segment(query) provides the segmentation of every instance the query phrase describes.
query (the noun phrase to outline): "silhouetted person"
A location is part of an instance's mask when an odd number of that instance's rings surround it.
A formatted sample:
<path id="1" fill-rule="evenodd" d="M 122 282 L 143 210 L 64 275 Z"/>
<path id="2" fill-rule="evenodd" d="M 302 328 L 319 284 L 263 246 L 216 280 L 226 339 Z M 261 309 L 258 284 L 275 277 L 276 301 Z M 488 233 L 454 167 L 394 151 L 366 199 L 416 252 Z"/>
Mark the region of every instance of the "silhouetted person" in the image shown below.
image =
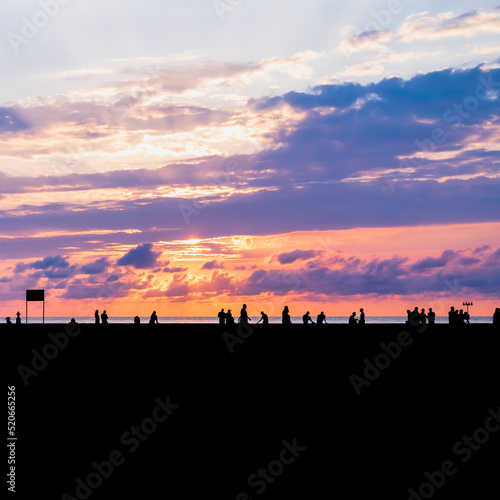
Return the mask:
<path id="1" fill-rule="evenodd" d="M 410 325 L 411 323 L 412 315 L 412 311 L 408 309 L 406 312 L 407 312 L 407 319 L 406 324 Z"/>
<path id="2" fill-rule="evenodd" d="M 289 312 L 289 310 L 288 306 L 285 306 L 282 313 L 282 324 L 286 324 L 287 325 L 292 324 Z"/>
<path id="3" fill-rule="evenodd" d="M 326 319 L 326 317 L 323 311 L 321 311 L 321 312 L 317 317 L 317 324 L 319 325 L 323 323 L 327 324 Z"/>
<path id="4" fill-rule="evenodd" d="M 101 320 L 103 325 L 107 325 L 108 323 L 108 316 L 106 312 L 106 310 L 105 309 L 101 315 Z"/>
<path id="5" fill-rule="evenodd" d="M 16 325 L 21 325 L 21 321 L 20 312 L 17 312 L 16 315 Z"/>
<path id="6" fill-rule="evenodd" d="M 427 314 L 427 318 L 430 326 L 435 324 L 435 316 L 436 316 L 432 309 L 433 308 L 429 308 L 429 310 Z"/>
<path id="7" fill-rule="evenodd" d="M 356 312 L 353 312 L 351 316 L 349 318 L 349 326 L 356 326 L 358 321 L 356 318 Z"/>
<path id="8" fill-rule="evenodd" d="M 452 325 L 457 325 L 458 321 L 458 313 L 452 305 L 448 314 L 449 318 L 449 324 Z"/>
<path id="9" fill-rule="evenodd" d="M 358 324 L 361 325 L 365 325 L 365 316 L 364 309 L 362 308 L 360 308 L 360 316 Z"/>
<path id="10" fill-rule="evenodd" d="M 493 316 L 493 324 L 496 325 L 500 325 L 500 308 L 496 308 L 494 313 Z"/>
<path id="11" fill-rule="evenodd" d="M 135 316 L 134 319 L 134 324 L 136 325 L 140 325 L 140 318 L 139 316 Z"/>
<path id="12" fill-rule="evenodd" d="M 303 324 L 308 324 L 310 322 L 311 324 L 315 324 L 310 316 L 310 314 L 308 310 L 303 316 L 302 318 L 303 320 Z"/>
<path id="13" fill-rule="evenodd" d="M 6 320 L 6 324 L 10 325 L 12 324 L 11 319 L 10 317 L 6 317 L 5 320 Z"/>
<path id="14" fill-rule="evenodd" d="M 257 324 L 261 322 L 262 322 L 262 325 L 267 325 L 269 324 L 268 315 L 261 311 L 261 317 L 258 321 Z"/>
<path id="15" fill-rule="evenodd" d="M 246 304 L 243 304 L 240 314 L 239 322 L 243 324 L 248 324 L 248 321 L 251 321 L 251 318 L 248 317 L 248 315 L 246 307 L 247 307 Z"/>
<path id="16" fill-rule="evenodd" d="M 73 326 L 77 324 L 76 320 L 74 319 L 76 318 L 72 318 L 69 323 L 72 327 Z"/>
<path id="17" fill-rule="evenodd" d="M 460 309 L 458 314 L 457 317 L 457 324 L 459 325 L 463 325 L 465 322 L 465 315 L 463 309 Z"/>
<path id="18" fill-rule="evenodd" d="M 411 312 L 410 321 L 410 325 L 413 326 L 418 326 L 421 324 L 420 319 L 420 314 L 418 308 L 419 307 L 415 307 L 413 311 Z"/>
<path id="19" fill-rule="evenodd" d="M 226 314 L 226 318 L 225 318 L 227 326 L 228 325 L 234 325 L 235 322 L 230 309 L 229 309 L 227 313 Z"/>
<path id="20" fill-rule="evenodd" d="M 466 310 L 464 313 L 464 319 L 467 324 L 470 324 L 470 315 Z"/>
<path id="21" fill-rule="evenodd" d="M 224 309 L 220 309 L 222 310 L 218 313 L 219 324 L 222 325 L 225 323 L 226 316 L 226 312 L 225 314 Z"/>
<path id="22" fill-rule="evenodd" d="M 97 309 L 95 312 L 95 324 L 100 324 L 100 319 L 99 312 Z"/>
<path id="23" fill-rule="evenodd" d="M 158 319 L 156 312 L 157 311 L 153 311 L 150 318 L 149 324 L 159 324 Z"/>
<path id="24" fill-rule="evenodd" d="M 427 316 L 425 312 L 425 309 L 421 309 L 421 311 L 419 314 L 419 321 L 421 325 L 426 325 L 427 321 Z"/>

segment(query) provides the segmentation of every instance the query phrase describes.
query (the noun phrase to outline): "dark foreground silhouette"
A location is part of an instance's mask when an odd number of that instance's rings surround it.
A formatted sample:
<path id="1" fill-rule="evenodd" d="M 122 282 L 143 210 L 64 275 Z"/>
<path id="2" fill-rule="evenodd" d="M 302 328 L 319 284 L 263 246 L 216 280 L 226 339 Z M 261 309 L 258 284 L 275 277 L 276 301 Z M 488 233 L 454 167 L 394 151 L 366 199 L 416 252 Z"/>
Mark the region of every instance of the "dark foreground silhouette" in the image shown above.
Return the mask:
<path id="1" fill-rule="evenodd" d="M 18 498 L 75 498 L 106 499 L 123 497 L 156 498 L 159 490 L 173 498 L 205 498 L 208 491 L 217 492 L 217 498 L 243 499 L 324 498 L 326 492 L 348 491 L 347 498 L 408 499 L 408 488 L 418 489 L 446 459 L 453 459 L 458 470 L 441 489 L 439 498 L 490 498 L 486 490 L 498 484 L 497 464 L 489 461 L 488 450 L 495 450 L 496 436 L 473 452 L 471 462 L 463 463 L 453 450 L 455 444 L 484 426 L 490 411 L 498 411 L 498 366 L 499 336 L 493 324 L 456 326 L 366 325 L 362 329 L 341 325 L 232 324 L 228 325 L 132 324 L 127 325 L 61 324 L 2 326 L 0 330 L 7 354 L 7 384 L 16 388 L 18 440 Z M 468 446 L 461 441 L 460 451 Z"/>

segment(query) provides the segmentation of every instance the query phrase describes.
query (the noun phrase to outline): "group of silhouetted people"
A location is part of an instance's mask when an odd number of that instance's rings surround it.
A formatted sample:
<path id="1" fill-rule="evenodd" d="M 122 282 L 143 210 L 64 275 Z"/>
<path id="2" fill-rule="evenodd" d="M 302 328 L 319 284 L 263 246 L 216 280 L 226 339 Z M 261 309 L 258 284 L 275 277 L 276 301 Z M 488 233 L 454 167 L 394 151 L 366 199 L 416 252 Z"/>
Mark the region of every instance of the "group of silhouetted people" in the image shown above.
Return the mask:
<path id="1" fill-rule="evenodd" d="M 349 318 L 348 324 L 351 326 L 364 326 L 366 323 L 364 309 L 360 307 L 360 316 L 359 321 L 356 317 L 356 312 L 354 311 Z"/>
<path id="2" fill-rule="evenodd" d="M 415 307 L 412 312 L 409 308 L 406 312 L 407 312 L 407 319 L 406 324 L 416 327 L 421 326 L 428 324 L 430 325 L 434 325 L 436 316 L 435 312 L 430 307 L 428 312 L 426 313 L 425 309 L 420 309 L 420 312 L 418 307 Z"/>
<path id="3" fill-rule="evenodd" d="M 16 313 L 16 317 L 15 324 L 17 325 L 21 325 L 21 319 L 20 312 L 18 312 Z M 5 320 L 6 320 L 6 324 L 12 325 L 13 324 L 10 317 L 6 317 Z"/>
<path id="4" fill-rule="evenodd" d="M 449 324 L 452 325 L 458 325 L 469 324 L 470 320 L 470 316 L 468 312 L 463 310 L 464 309 L 456 310 L 452 305 L 449 312 L 448 311 Z"/>
<path id="5" fill-rule="evenodd" d="M 220 325 L 235 325 L 235 320 L 230 309 L 226 312 L 222 308 L 217 315 Z M 302 316 L 303 324 L 327 324 L 326 317 L 323 311 L 317 316 L 317 322 L 315 323 L 311 317 L 309 310 Z M 247 324 L 252 319 L 248 317 L 247 307 L 246 304 L 243 304 L 238 321 L 239 324 Z M 288 306 L 285 306 L 282 312 L 282 325 L 288 325 L 292 324 Z M 260 311 L 261 317 L 256 324 L 269 325 L 269 317 L 264 311 Z"/>

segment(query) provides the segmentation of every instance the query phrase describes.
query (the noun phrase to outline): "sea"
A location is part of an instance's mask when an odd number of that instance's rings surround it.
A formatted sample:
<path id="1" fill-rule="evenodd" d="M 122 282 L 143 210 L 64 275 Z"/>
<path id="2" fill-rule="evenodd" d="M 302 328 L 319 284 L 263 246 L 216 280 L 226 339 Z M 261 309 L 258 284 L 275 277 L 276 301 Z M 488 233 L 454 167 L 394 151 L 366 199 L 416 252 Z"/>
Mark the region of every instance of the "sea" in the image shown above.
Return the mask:
<path id="1" fill-rule="evenodd" d="M 216 317 L 158 317 L 159 324 L 218 324 L 218 318 Z M 404 325 L 407 319 L 406 316 L 395 317 L 381 316 L 383 317 L 374 316 L 372 317 L 366 317 L 366 324 L 400 324 Z M 107 323 L 114 324 L 131 324 L 134 322 L 132 317 L 114 317 L 110 316 Z M 73 318 L 69 317 L 45 317 L 45 323 L 59 324 L 68 323 Z M 480 316 L 476 317 L 472 316 L 470 320 L 470 324 L 477 324 L 492 323 L 492 316 Z M 327 317 L 327 323 L 332 324 L 348 324 L 348 317 Z M 74 317 L 76 322 L 82 324 L 90 324 L 95 322 L 94 317 Z M 28 317 L 28 324 L 39 324 L 43 322 L 43 317 Z M 448 323 L 448 316 L 436 317 L 436 324 L 444 324 Z M 269 317 L 270 324 L 281 324 L 281 316 L 277 317 Z M 292 324 L 302 324 L 302 317 L 291 317 Z M 149 321 L 149 317 L 141 317 L 141 324 L 147 324 Z M 255 324 L 261 316 L 256 316 L 250 324 Z M 15 323 L 15 315 L 11 320 Z M 25 318 L 23 317 L 21 322 L 25 323 Z M 315 316 L 312 321 L 315 321 Z"/>

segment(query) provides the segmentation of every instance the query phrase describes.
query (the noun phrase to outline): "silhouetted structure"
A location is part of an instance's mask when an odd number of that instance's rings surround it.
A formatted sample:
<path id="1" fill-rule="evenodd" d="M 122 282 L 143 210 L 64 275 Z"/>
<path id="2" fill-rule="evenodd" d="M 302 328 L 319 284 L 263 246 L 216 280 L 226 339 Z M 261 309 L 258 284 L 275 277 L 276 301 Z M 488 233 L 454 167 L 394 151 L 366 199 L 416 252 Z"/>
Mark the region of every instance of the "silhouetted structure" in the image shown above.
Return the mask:
<path id="1" fill-rule="evenodd" d="M 16 325 L 21 325 L 21 319 L 19 310 L 16 314 Z"/>
<path id="2" fill-rule="evenodd" d="M 227 313 L 225 318 L 227 326 L 228 325 L 234 325 L 234 316 L 233 318 L 230 308 Z"/>
<path id="3" fill-rule="evenodd" d="M 365 316 L 364 309 L 362 308 L 360 308 L 360 316 L 358 324 L 361 325 L 365 325 Z"/>
<path id="4" fill-rule="evenodd" d="M 496 308 L 494 313 L 493 316 L 493 324 L 496 325 L 500 325 L 500 308 Z"/>
<path id="5" fill-rule="evenodd" d="M 158 319 L 156 312 L 157 311 L 153 311 L 153 313 L 151 315 L 149 323 L 150 325 L 155 324 L 159 324 Z"/>
<path id="6" fill-rule="evenodd" d="M 326 317 L 323 311 L 321 311 L 321 312 L 317 317 L 317 324 L 319 325 L 324 323 L 327 324 L 326 319 Z"/>
<path id="7" fill-rule="evenodd" d="M 434 325 L 435 323 L 435 316 L 436 316 L 432 309 L 433 308 L 429 308 L 429 310 L 427 314 L 427 317 L 429 325 Z"/>
<path id="8" fill-rule="evenodd" d="M 5 320 L 6 320 L 6 324 L 10 325 L 12 324 L 11 319 L 10 317 L 6 317 Z"/>
<path id="9" fill-rule="evenodd" d="M 107 325 L 108 323 L 108 316 L 106 312 L 106 310 L 105 309 L 101 315 L 101 320 L 103 325 Z"/>
<path id="10" fill-rule="evenodd" d="M 252 321 L 251 320 L 248 316 L 247 310 L 246 307 L 248 307 L 244 303 L 240 312 L 239 322 L 242 324 L 248 324 L 248 321 Z"/>
<path id="11" fill-rule="evenodd" d="M 356 318 L 356 312 L 353 312 L 351 316 L 350 315 L 348 324 L 351 326 L 356 326 L 358 321 Z"/>
<path id="12" fill-rule="evenodd" d="M 291 320 L 288 306 L 285 306 L 282 313 L 282 324 L 287 324 L 285 325 L 292 324 L 291 321 Z"/>
<path id="13" fill-rule="evenodd" d="M 96 310 L 94 315 L 95 317 L 95 324 L 100 324 L 100 319 L 99 312 L 100 311 Z"/>
<path id="14" fill-rule="evenodd" d="M 224 309 L 220 309 L 222 310 L 218 313 L 219 323 L 219 324 L 223 325 L 225 322 L 226 316 L 226 312 L 225 314 Z"/>
<path id="15" fill-rule="evenodd" d="M 303 316 L 302 318 L 303 320 L 303 324 L 308 324 L 310 322 L 311 324 L 315 324 L 310 316 L 310 314 L 308 310 Z"/>
<path id="16" fill-rule="evenodd" d="M 134 319 L 134 324 L 136 325 L 140 325 L 140 318 L 139 316 L 135 316 Z"/>
<path id="17" fill-rule="evenodd" d="M 72 327 L 73 326 L 77 324 L 76 320 L 74 319 L 76 318 L 72 318 L 69 323 Z"/>
<path id="18" fill-rule="evenodd" d="M 261 322 L 262 322 L 262 325 L 267 325 L 269 324 L 268 315 L 261 311 L 261 317 L 258 321 L 257 324 Z"/>

